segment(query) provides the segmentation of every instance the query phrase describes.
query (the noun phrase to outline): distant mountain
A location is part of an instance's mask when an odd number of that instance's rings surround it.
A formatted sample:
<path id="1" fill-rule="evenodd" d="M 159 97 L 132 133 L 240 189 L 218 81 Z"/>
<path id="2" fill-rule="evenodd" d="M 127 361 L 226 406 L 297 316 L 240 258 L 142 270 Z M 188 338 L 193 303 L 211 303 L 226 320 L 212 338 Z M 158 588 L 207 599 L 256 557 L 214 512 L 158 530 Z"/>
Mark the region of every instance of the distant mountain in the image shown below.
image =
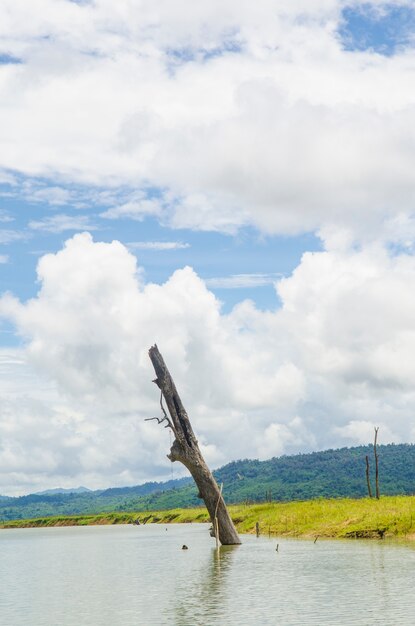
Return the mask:
<path id="1" fill-rule="evenodd" d="M 92 490 L 82 486 L 81 486 L 77 488 L 58 488 L 46 490 L 41 492 L 37 492 L 32 495 L 37 495 L 41 496 L 46 495 L 46 496 L 59 494 L 63 494 L 82 493 L 92 492 Z"/>
<path id="2" fill-rule="evenodd" d="M 239 460 L 228 464 L 214 472 L 217 481 L 224 484 L 224 493 L 227 503 L 296 500 L 306 500 L 315 498 L 362 497 L 368 495 L 365 472 L 365 456 L 369 455 L 371 465 L 372 489 L 374 493 L 374 469 L 373 446 L 360 446 L 275 458 L 266 461 L 250 460 Z M 149 482 L 139 486 L 92 491 L 81 488 L 73 490 L 49 490 L 45 492 L 15 498 L 9 497 L 0 497 L 0 519 L 7 520 L 51 516 L 84 514 L 117 511 L 136 511 L 157 510 L 201 505 L 196 488 L 191 477 L 163 482 Z M 386 495 L 415 494 L 415 444 L 391 444 L 378 446 L 380 482 L 380 493 Z"/>

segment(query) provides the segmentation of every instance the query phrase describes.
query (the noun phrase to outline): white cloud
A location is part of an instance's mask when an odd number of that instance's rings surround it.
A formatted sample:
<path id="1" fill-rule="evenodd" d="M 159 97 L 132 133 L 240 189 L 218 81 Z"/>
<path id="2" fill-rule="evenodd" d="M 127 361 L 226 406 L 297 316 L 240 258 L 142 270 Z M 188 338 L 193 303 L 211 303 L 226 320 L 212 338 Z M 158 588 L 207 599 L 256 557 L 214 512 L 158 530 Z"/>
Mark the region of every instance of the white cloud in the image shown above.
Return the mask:
<path id="1" fill-rule="evenodd" d="M 205 284 L 210 288 L 215 289 L 233 289 L 246 288 L 261 287 L 274 284 L 279 276 L 281 278 L 281 274 L 276 273 L 274 274 L 238 274 L 230 276 L 208 278 L 204 280 Z"/>
<path id="2" fill-rule="evenodd" d="M 159 200 L 147 199 L 143 197 L 136 200 L 132 200 L 118 206 L 111 208 L 100 214 L 100 217 L 107 219 L 113 219 L 128 218 L 141 221 L 147 216 L 152 215 L 161 215 L 161 208 Z"/>
<path id="3" fill-rule="evenodd" d="M 91 222 L 89 216 L 60 214 L 55 215 L 38 220 L 31 220 L 28 225 L 31 230 L 42 231 L 54 233 L 59 233 L 70 230 L 96 230 L 98 226 L 94 226 Z"/>
<path id="4" fill-rule="evenodd" d="M 8 397 L 8 416 L 3 427 L 11 429 L 4 461 L 3 485 L 20 457 L 28 456 L 30 441 L 23 436 L 28 422 L 39 435 L 37 442 L 47 459 L 46 477 L 40 468 L 22 470 L 19 479 L 29 481 L 32 472 L 39 484 L 71 484 L 98 486 L 123 483 L 128 475 L 132 482 L 169 475 L 165 459 L 169 435 L 154 423 L 143 420 L 158 413 L 158 398 L 147 350 L 156 341 L 174 377 L 195 429 L 214 463 L 244 457 L 258 457 L 298 451 L 371 441 L 372 424 L 381 426 L 380 441 L 409 441 L 413 435 L 415 351 L 415 298 L 412 287 L 415 279 L 415 258 L 406 254 L 394 256 L 381 246 L 307 253 L 293 274 L 276 283 L 281 307 L 263 313 L 247 300 L 227 315 L 221 313 L 219 302 L 191 268 L 178 269 L 164 285 L 144 284 L 134 256 L 121 243 L 94 243 L 86 232 L 70 239 L 59 253 L 43 256 L 37 269 L 41 287 L 37 296 L 23 304 L 9 294 L 1 299 L 0 313 L 14 323 L 27 344 L 25 358 L 31 371 L 50 381 L 51 390 L 46 392 L 19 376 L 13 379 L 13 394 L 0 387 L 0 397 Z M 46 418 L 57 424 L 50 438 L 43 422 Z M 23 397 L 26 408 L 9 400 Z M 22 433 L 13 435 L 13 428 L 22 429 Z"/>
<path id="5" fill-rule="evenodd" d="M 315 446 L 315 438 L 305 427 L 301 418 L 295 417 L 289 424 L 272 423 L 266 428 L 264 433 L 259 438 L 258 451 L 258 455 L 261 460 L 265 460 L 274 457 L 280 456 L 290 450 L 290 445 L 298 449 L 299 443 L 308 448 Z M 363 443 L 367 444 L 367 440 Z"/>
<path id="6" fill-rule="evenodd" d="M 53 206 L 67 205 L 70 201 L 71 197 L 70 191 L 64 188 L 56 186 L 39 188 L 34 188 L 34 190 L 30 184 L 25 189 L 26 199 L 32 202 L 47 203 Z"/>
<path id="7" fill-rule="evenodd" d="M 9 256 L 4 254 L 0 254 L 0 264 L 7 264 L 9 261 Z"/>
<path id="8" fill-rule="evenodd" d="M 150 241 L 144 241 L 140 242 L 132 242 L 127 244 L 128 249 L 151 250 L 160 251 L 186 249 L 190 247 L 190 244 L 181 242 L 172 242 Z"/>
<path id="9" fill-rule="evenodd" d="M 392 443 L 400 443 L 400 437 L 393 433 L 387 425 L 383 424 L 376 424 L 372 422 L 362 420 L 362 421 L 351 420 L 347 425 L 337 428 L 336 431 L 340 436 L 347 440 L 350 445 L 366 445 L 373 442 L 374 438 L 374 429 L 379 428 L 378 436 L 377 440 L 379 444 Z"/>
<path id="10" fill-rule="evenodd" d="M 314 230 L 330 224 L 346 226 L 359 238 L 380 234 L 385 221 L 412 214 L 415 185 L 411 169 L 415 154 L 414 132 L 413 49 L 407 48 L 390 58 L 369 53 L 343 51 L 337 30 L 344 4 L 341 0 L 265 0 L 260 6 L 234 0 L 199 3 L 183 0 L 179 3 L 159 2 L 155 13 L 151 0 L 118 0 L 116 6 L 106 0 L 80 5 L 62 0 L 5 0 L 5 16 L 0 27 L 0 38 L 7 52 L 23 59 L 23 64 L 2 66 L 0 87 L 2 128 L 0 167 L 7 172 L 15 170 L 28 176 L 44 176 L 51 180 L 51 202 L 66 202 L 63 182 L 132 189 L 139 197 L 143 190 L 159 188 L 163 200 L 130 199 L 103 212 L 102 217 L 140 219 L 149 213 L 174 226 L 234 232 L 240 225 L 253 224 L 265 232 L 290 233 Z"/>
<path id="11" fill-rule="evenodd" d="M 10 215 L 8 211 L 4 209 L 0 209 L 0 222 L 3 223 L 9 223 L 15 220 L 14 219 L 11 215 Z"/>
<path id="12" fill-rule="evenodd" d="M 146 349 L 157 340 L 173 373 L 207 453 L 214 463 L 242 456 L 257 456 L 364 441 L 374 423 L 381 425 L 383 441 L 413 438 L 415 305 L 414 216 L 415 99 L 413 87 L 414 50 L 406 47 L 392 57 L 343 50 L 336 31 L 344 4 L 341 0 L 265 0 L 259 5 L 246 0 L 158 2 L 156 12 L 151 0 L 100 0 L 82 5 L 62 0 L 5 0 L 0 36 L 1 47 L 23 63 L 0 66 L 2 136 L 0 142 L 0 183 L 12 187 L 1 192 L 55 205 L 99 206 L 100 218 L 142 220 L 151 215 L 167 226 L 235 233 L 240 226 L 253 225 L 265 233 L 319 232 L 325 251 L 305 254 L 291 277 L 248 274 L 201 280 L 191 268 L 178 269 L 164 285 L 144 284 L 134 256 L 120 243 L 94 243 L 87 233 L 71 238 L 60 252 L 44 256 L 39 263 L 40 294 L 23 304 L 9 295 L 1 298 L 2 313 L 12 320 L 28 345 L 22 364 L 12 364 L 0 391 L 4 406 L 0 444 L 0 489 L 14 489 L 18 483 L 35 487 L 81 484 L 100 486 L 163 476 L 167 433 L 144 421 L 158 406 Z M 275 311 L 260 312 L 251 302 L 243 302 L 226 316 L 209 288 L 267 285 L 273 276 L 278 295 Z M 31 231 L 60 232 L 95 228 L 86 215 L 60 215 L 30 221 Z M 135 243 L 136 249 L 175 249 L 188 244 L 155 241 Z M 23 231 L 0 229 L 0 244 L 23 240 L 30 236 Z"/>
<path id="13" fill-rule="evenodd" d="M 2 171 L 0 168 L 0 184 L 3 185 L 8 185 L 13 186 L 17 185 L 17 181 L 15 176 L 14 176 L 8 172 Z"/>
<path id="14" fill-rule="evenodd" d="M 30 236 L 29 234 L 23 231 L 0 228 L 0 244 L 9 244 L 14 242 L 28 239 Z"/>

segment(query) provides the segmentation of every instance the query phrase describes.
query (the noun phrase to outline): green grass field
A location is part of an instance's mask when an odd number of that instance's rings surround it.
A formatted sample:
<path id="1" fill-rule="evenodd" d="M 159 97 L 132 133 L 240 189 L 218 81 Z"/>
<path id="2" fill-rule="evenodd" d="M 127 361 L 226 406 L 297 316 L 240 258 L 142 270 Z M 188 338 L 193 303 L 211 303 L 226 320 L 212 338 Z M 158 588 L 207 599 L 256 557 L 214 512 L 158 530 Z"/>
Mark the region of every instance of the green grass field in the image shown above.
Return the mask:
<path id="1" fill-rule="evenodd" d="M 386 537 L 415 538 L 415 496 L 390 496 L 379 499 L 320 499 L 308 501 L 281 503 L 269 503 L 253 505 L 233 505 L 229 507 L 231 515 L 240 533 L 254 533 L 257 522 L 261 533 L 265 535 L 313 538 L 317 537 L 336 538 L 381 538 Z M 64 516 L 12 521 L 3 524 L 1 528 L 21 528 L 78 525 L 114 524 L 147 523 L 184 523 L 209 521 L 206 509 L 202 508 L 180 509 L 142 513 L 115 513 L 94 515 Z"/>

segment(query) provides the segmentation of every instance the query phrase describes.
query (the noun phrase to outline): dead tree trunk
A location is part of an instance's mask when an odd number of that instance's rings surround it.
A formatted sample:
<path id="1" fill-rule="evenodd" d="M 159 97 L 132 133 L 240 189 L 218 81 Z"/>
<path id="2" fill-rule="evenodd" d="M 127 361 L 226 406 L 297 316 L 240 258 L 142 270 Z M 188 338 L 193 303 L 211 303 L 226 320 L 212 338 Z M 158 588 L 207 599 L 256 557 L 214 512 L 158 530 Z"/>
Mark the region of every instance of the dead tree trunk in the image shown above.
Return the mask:
<path id="1" fill-rule="evenodd" d="M 227 545 L 241 544 L 240 540 L 229 514 L 219 488 L 201 453 L 189 419 L 178 394 L 172 378 L 156 345 L 149 349 L 149 355 L 156 373 L 157 377 L 154 381 L 162 392 L 161 403 L 164 416 L 159 422 L 166 421 L 168 427 L 172 428 L 175 438 L 168 457 L 171 461 L 179 461 L 185 465 L 190 472 L 199 490 L 199 494 L 205 503 L 214 529 L 216 528 L 215 519 L 216 515 L 219 539 L 222 544 Z M 162 396 L 165 399 L 170 416 L 168 417 L 162 405 Z"/>
<path id="2" fill-rule="evenodd" d="M 372 498 L 372 494 L 370 482 L 370 478 L 369 459 L 367 454 L 366 456 L 366 476 L 368 492 L 369 498 Z"/>
<path id="3" fill-rule="evenodd" d="M 374 447 L 375 467 L 375 480 L 376 498 L 378 499 L 380 498 L 379 485 L 379 466 L 378 462 L 377 445 L 377 439 L 379 427 L 375 427 Z"/>

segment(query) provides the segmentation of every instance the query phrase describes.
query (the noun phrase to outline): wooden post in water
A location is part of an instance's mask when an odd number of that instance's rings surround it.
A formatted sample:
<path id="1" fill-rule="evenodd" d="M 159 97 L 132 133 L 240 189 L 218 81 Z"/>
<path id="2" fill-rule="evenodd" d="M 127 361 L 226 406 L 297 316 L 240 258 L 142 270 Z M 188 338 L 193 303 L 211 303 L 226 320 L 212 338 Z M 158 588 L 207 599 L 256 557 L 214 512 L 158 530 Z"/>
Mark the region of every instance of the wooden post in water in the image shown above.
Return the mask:
<path id="1" fill-rule="evenodd" d="M 160 403 L 164 418 L 154 418 L 160 423 L 166 422 L 166 427 L 171 429 L 175 437 L 168 456 L 172 462 L 179 461 L 188 468 L 199 490 L 200 497 L 204 500 L 213 528 L 213 534 L 223 545 L 235 545 L 241 543 L 237 532 L 227 509 L 221 492 L 201 453 L 189 419 L 168 369 L 158 348 L 155 344 L 150 348 L 149 353 L 157 378 L 153 381 L 159 388 L 161 392 Z M 163 396 L 166 402 L 170 417 L 167 414 L 163 406 Z"/>

